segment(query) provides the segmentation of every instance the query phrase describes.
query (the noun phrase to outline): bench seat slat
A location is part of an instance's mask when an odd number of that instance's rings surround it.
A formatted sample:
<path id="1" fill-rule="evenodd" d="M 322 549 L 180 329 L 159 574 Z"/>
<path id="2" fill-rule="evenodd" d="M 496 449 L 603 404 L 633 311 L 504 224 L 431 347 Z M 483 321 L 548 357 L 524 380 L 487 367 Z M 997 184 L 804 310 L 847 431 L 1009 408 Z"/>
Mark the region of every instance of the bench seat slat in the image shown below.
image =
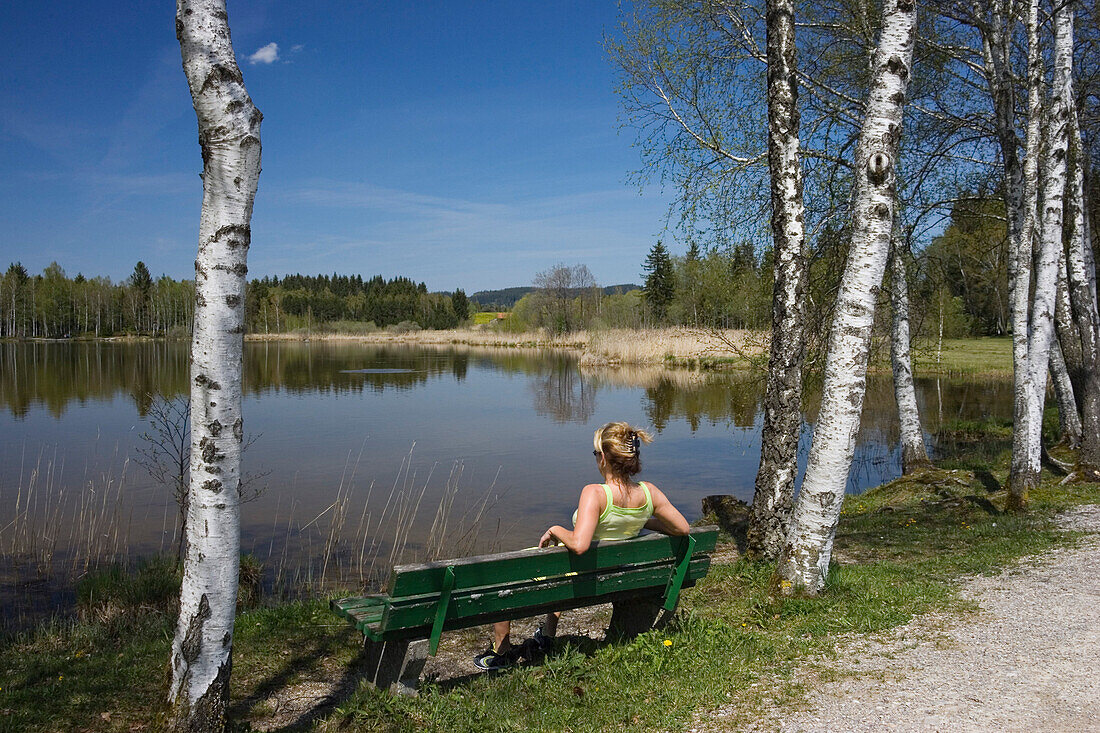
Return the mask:
<path id="1" fill-rule="evenodd" d="M 455 567 L 455 591 L 494 584 L 519 581 L 533 577 L 550 577 L 571 572 L 583 573 L 624 564 L 647 562 L 681 556 L 687 543 L 687 537 L 673 537 L 660 534 L 653 534 L 635 539 L 594 543 L 591 549 L 582 555 L 576 555 L 563 547 L 544 549 L 525 550 L 444 561 L 395 567 L 390 579 L 388 595 L 393 598 L 441 592 L 447 567 Z M 705 554 L 714 550 L 718 533 L 714 527 L 693 528 L 690 533 L 696 540 L 695 554 Z"/>
<path id="2" fill-rule="evenodd" d="M 604 602 L 601 597 L 638 591 L 646 591 L 660 596 L 672 570 L 669 564 L 655 564 L 636 568 L 616 568 L 573 576 L 505 586 L 487 587 L 456 592 L 451 597 L 448 615 L 442 629 L 447 630 L 477 625 L 483 617 L 504 618 L 506 613 L 515 618 L 538 613 L 535 609 L 551 606 L 558 608 Z M 427 594 L 413 599 L 393 599 L 377 622 L 356 625 L 374 640 L 387 640 L 427 634 L 430 630 L 437 606 L 437 599 Z M 704 556 L 692 560 L 685 579 L 685 587 L 705 576 L 710 566 L 710 557 Z"/>
<path id="3" fill-rule="evenodd" d="M 444 624 L 444 632 L 488 624 L 504 620 L 511 620 L 541 616 L 550 611 L 566 611 L 603 604 L 609 604 L 627 600 L 648 599 L 659 605 L 661 596 L 654 588 L 650 587 L 605 594 L 595 598 L 583 598 L 545 603 L 539 605 L 514 608 L 457 619 Z M 380 632 L 374 632 L 370 626 L 359 629 L 369 641 L 395 641 L 427 638 L 430 628 L 426 626 Z M 695 581 L 684 583 L 685 588 L 693 586 Z"/>
<path id="4" fill-rule="evenodd" d="M 389 599 L 383 595 L 372 595 L 370 596 L 344 598 L 330 601 L 330 609 L 356 624 L 363 614 L 375 612 L 380 617 L 385 604 Z"/>

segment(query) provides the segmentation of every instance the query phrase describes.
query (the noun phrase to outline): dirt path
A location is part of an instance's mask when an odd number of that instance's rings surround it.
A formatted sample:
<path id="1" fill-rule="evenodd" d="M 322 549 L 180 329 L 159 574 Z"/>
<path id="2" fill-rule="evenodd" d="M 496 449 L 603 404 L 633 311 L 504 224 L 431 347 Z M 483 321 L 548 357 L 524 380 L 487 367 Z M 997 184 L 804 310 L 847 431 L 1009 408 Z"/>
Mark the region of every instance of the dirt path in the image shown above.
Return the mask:
<path id="1" fill-rule="evenodd" d="M 695 731 L 745 730 L 794 732 L 825 731 L 1052 731 L 1100 731 L 1100 534 L 1100 506 L 1084 506 L 1061 517 L 1064 528 L 1093 533 L 1076 546 L 1026 560 L 998 576 L 966 578 L 962 595 L 981 606 L 977 616 L 963 618 L 932 614 L 916 618 L 908 625 L 875 639 L 855 638 L 843 644 L 836 659 L 812 661 L 798 675 L 811 690 L 807 709 L 794 713 L 774 708 L 748 728 L 733 723 L 732 710 L 721 710 L 696 724 Z"/>

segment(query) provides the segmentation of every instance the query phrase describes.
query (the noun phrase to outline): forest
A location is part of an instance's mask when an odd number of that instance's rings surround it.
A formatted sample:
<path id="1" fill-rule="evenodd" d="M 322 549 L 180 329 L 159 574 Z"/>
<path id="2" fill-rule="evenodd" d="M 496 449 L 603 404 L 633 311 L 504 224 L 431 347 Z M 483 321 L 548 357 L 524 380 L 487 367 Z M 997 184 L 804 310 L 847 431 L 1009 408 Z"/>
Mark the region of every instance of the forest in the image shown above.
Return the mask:
<path id="1" fill-rule="evenodd" d="M 20 263 L 11 263 L 0 279 L 1 338 L 53 338 L 135 336 L 190 338 L 196 292 L 192 280 L 175 280 L 164 274 L 154 280 L 144 262 L 138 261 L 131 276 L 116 284 L 103 275 L 89 279 L 80 274 L 70 278 L 60 264 L 53 262 L 40 274 L 31 276 Z M 405 330 L 453 328 L 468 320 L 470 305 L 462 289 L 449 293 L 429 293 L 425 285 L 400 276 L 386 281 L 380 274 L 365 281 L 360 275 L 293 275 L 254 279 L 246 285 L 246 321 L 248 333 L 277 333 L 363 323 L 379 328 L 402 326 Z"/>
<path id="2" fill-rule="evenodd" d="M 690 243 L 683 255 L 674 255 L 659 241 L 646 252 L 639 243 L 639 273 L 646 283 L 641 290 L 598 286 L 584 265 L 552 268 L 533 277 L 534 288 L 513 288 L 526 293 L 510 306 L 511 317 L 497 326 L 515 332 L 544 327 L 554 332 L 570 329 L 629 328 L 680 326 L 707 328 L 767 329 L 770 323 L 774 257 L 769 243 L 743 241 L 735 245 Z M 69 277 L 62 265 L 53 262 L 41 273 L 32 275 L 17 261 L 0 275 L 0 338 L 61 338 L 139 335 L 188 339 L 194 304 L 194 281 L 153 276 L 140 260 L 129 277 L 117 283 L 102 275 Z M 955 203 L 945 230 L 912 255 L 909 267 L 914 336 L 932 339 L 1007 335 L 1011 331 L 1003 200 L 977 192 Z M 245 324 L 248 333 L 285 333 L 297 330 L 360 331 L 371 328 L 446 329 L 462 326 L 478 310 L 502 311 L 503 303 L 467 299 L 464 291 L 429 292 L 425 284 L 408 278 L 333 274 L 255 277 L 246 284 Z M 829 257 L 824 251 L 811 266 L 809 281 L 813 302 L 826 304 L 818 318 L 826 317 L 839 282 L 838 252 Z M 570 317 L 564 320 L 554 308 L 555 279 L 571 268 L 578 280 L 564 283 Z M 880 318 L 877 335 L 887 336 L 888 325 Z"/>

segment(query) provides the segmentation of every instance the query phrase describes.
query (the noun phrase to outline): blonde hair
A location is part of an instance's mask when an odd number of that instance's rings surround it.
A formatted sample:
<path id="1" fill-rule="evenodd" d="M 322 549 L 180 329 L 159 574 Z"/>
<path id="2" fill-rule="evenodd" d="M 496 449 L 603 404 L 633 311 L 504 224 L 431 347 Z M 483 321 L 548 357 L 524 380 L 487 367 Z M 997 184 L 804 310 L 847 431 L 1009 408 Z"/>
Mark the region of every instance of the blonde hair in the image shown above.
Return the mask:
<path id="1" fill-rule="evenodd" d="M 602 454 L 614 475 L 624 478 L 637 474 L 641 470 L 640 451 L 641 443 L 651 443 L 653 439 L 650 434 L 625 422 L 610 422 L 595 431 L 594 438 L 594 448 Z"/>

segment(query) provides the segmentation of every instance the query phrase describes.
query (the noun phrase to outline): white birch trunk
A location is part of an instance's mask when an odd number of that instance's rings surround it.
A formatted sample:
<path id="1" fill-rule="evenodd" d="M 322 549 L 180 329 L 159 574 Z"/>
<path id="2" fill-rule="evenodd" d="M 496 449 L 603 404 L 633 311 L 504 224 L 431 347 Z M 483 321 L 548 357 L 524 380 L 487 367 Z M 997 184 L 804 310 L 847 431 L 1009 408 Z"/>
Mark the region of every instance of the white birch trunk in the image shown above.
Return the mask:
<path id="1" fill-rule="evenodd" d="M 902 472 L 908 475 L 917 469 L 931 465 L 925 445 L 913 380 L 910 349 L 909 304 L 906 267 L 904 263 L 902 238 L 895 229 L 892 248 L 891 295 L 892 312 L 891 357 L 895 396 L 899 417 Z"/>
<path id="2" fill-rule="evenodd" d="M 835 533 L 853 455 L 865 390 L 871 331 L 877 292 L 880 288 L 889 250 L 896 197 L 896 170 L 905 98 L 910 74 L 915 33 L 916 10 L 911 0 L 885 0 L 880 41 L 874 57 L 871 85 L 855 159 L 851 244 L 832 324 L 826 361 L 822 401 L 806 474 L 792 517 L 791 525 L 777 571 L 778 591 L 784 594 L 796 592 L 819 593 L 825 585 Z"/>
<path id="3" fill-rule="evenodd" d="M 1073 148 L 1073 166 L 1069 181 L 1070 205 L 1068 214 L 1070 223 L 1066 252 L 1067 278 L 1068 290 L 1081 347 L 1082 377 L 1078 382 L 1081 386 L 1082 439 L 1078 457 L 1077 471 L 1083 478 L 1095 481 L 1100 480 L 1100 318 L 1098 314 L 1096 272 L 1089 227 L 1087 188 L 1085 184 L 1085 151 L 1082 143 L 1076 108 L 1072 94 L 1072 75 L 1065 82 L 1071 86 L 1065 89 L 1070 121 L 1070 143 Z M 1073 10 L 1071 5 L 1065 9 L 1068 19 L 1067 38 L 1062 41 L 1072 47 Z"/>
<path id="4" fill-rule="evenodd" d="M 1058 340 L 1053 338 L 1051 345 L 1049 362 L 1051 379 L 1053 384 L 1058 406 L 1060 427 L 1063 441 L 1071 448 L 1077 449 L 1080 445 L 1082 434 L 1082 427 L 1079 415 L 1077 411 L 1074 390 L 1064 358 L 1063 351 Z"/>
<path id="5" fill-rule="evenodd" d="M 1024 166 L 1024 195 L 1022 204 L 1020 237 L 1012 257 L 1015 264 L 1012 284 L 1013 298 L 1014 421 L 1012 453 L 1008 483 L 1010 506 L 1022 506 L 1029 492 L 1038 483 L 1039 473 L 1031 469 L 1030 450 L 1031 420 L 1034 412 L 1032 379 L 1034 374 L 1030 351 L 1031 320 L 1029 316 L 1031 268 L 1036 238 L 1036 215 L 1038 194 L 1042 112 L 1042 64 L 1038 24 L 1039 0 L 1030 0 L 1027 22 L 1028 48 L 1027 84 L 1028 88 L 1028 112 L 1026 146 Z M 1045 373 L 1040 380 L 1045 391 Z"/>
<path id="6" fill-rule="evenodd" d="M 1076 410 L 1080 416 L 1086 375 L 1083 359 L 1082 342 L 1074 315 L 1070 292 L 1067 253 L 1062 251 L 1059 262 L 1055 317 L 1055 333 L 1073 389 L 1076 402 Z M 1073 210 L 1076 199 L 1076 194 L 1073 189 L 1074 173 L 1071 161 L 1070 171 L 1067 175 L 1068 184 L 1066 206 L 1066 217 L 1071 227 L 1075 226 Z M 1071 130 L 1071 147 L 1073 142 Z"/>
<path id="7" fill-rule="evenodd" d="M 260 114 L 247 93 L 233 51 L 224 0 L 177 0 L 176 31 L 197 118 L 203 162 L 203 199 L 196 266 L 196 301 L 191 356 L 191 459 L 186 544 L 178 626 L 172 646 L 170 700 L 172 704 L 171 725 L 177 732 L 222 730 L 228 701 L 233 627 L 238 584 L 240 455 L 243 431 L 241 391 L 244 291 L 252 209 L 260 170 Z"/>
<path id="8" fill-rule="evenodd" d="M 1035 275 L 1035 290 L 1031 312 L 1031 330 L 1028 346 L 1028 359 L 1030 371 L 1030 386 L 1028 398 L 1026 473 L 1009 482 L 1008 509 L 1020 509 L 1026 507 L 1030 490 L 1037 484 L 1041 469 L 1042 438 L 1041 433 L 1046 391 L 1046 374 L 1050 359 L 1050 348 L 1054 330 L 1054 319 L 1059 257 L 1063 246 L 1063 205 L 1067 167 L 1069 115 L 1066 92 L 1073 93 L 1070 78 L 1072 66 L 1072 18 L 1067 18 L 1066 6 L 1062 6 L 1054 15 L 1055 39 L 1053 86 L 1047 125 L 1048 138 L 1043 157 L 1044 188 L 1041 235 Z M 1029 16 L 1029 37 L 1033 20 Z"/>
<path id="9" fill-rule="evenodd" d="M 797 104 L 796 55 L 793 0 L 767 0 L 768 103 L 769 107 L 769 159 L 772 205 L 772 228 L 775 256 L 771 343 L 761 440 L 761 458 L 756 480 L 748 538 L 748 550 L 751 555 L 770 560 L 777 558 L 785 540 L 793 500 L 799 438 L 802 426 L 802 373 L 805 345 L 805 274 L 802 177 L 799 134 L 800 119 Z"/>

